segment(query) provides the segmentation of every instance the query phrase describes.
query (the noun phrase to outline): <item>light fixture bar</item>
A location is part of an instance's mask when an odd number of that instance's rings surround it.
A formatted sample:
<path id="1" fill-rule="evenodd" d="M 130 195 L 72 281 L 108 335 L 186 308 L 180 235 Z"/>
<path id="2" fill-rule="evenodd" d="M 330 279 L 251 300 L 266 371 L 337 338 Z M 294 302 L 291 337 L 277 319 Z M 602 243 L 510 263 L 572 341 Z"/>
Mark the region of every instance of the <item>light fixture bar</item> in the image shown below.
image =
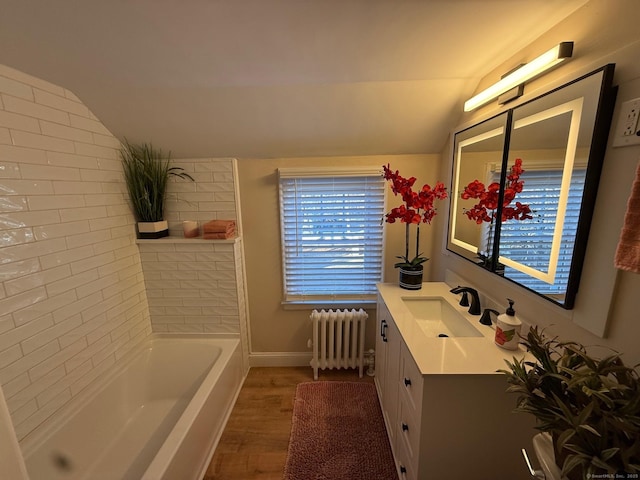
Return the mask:
<path id="1" fill-rule="evenodd" d="M 485 90 L 476 95 L 465 102 L 464 107 L 465 112 L 471 111 L 486 103 L 502 94 L 535 77 L 566 59 L 572 57 L 573 46 L 573 42 L 563 42 L 509 74 Z"/>

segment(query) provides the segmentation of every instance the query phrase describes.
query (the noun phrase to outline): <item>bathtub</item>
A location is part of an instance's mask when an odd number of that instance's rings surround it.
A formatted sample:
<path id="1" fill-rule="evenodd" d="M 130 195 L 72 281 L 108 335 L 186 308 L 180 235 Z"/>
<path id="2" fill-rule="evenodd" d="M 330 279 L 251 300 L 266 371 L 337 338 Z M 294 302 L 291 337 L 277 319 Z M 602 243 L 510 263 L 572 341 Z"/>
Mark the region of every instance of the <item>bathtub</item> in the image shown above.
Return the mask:
<path id="1" fill-rule="evenodd" d="M 240 340 L 183 335 L 154 334 L 141 346 L 122 359 L 104 381 L 81 399 L 66 407 L 64 412 L 26 438 L 22 445 L 28 472 L 32 480 L 116 480 L 200 479 L 204 474 L 244 379 Z"/>

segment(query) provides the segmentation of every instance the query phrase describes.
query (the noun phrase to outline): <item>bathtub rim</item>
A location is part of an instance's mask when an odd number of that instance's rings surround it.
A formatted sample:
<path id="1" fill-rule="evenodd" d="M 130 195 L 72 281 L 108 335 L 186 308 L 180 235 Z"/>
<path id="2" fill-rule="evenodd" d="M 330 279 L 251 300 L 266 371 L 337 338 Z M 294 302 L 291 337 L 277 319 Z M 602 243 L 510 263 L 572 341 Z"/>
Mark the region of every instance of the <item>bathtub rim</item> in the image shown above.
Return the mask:
<path id="1" fill-rule="evenodd" d="M 213 366 L 209 371 L 170 432 L 142 476 L 140 480 L 153 480 L 161 478 L 166 478 L 166 474 L 175 458 L 180 448 L 191 431 L 190 427 L 192 426 L 210 397 L 211 391 L 218 382 L 231 362 L 235 359 L 238 363 L 240 375 L 238 386 L 230 395 L 232 399 L 227 409 L 223 412 L 219 430 L 215 432 L 215 436 L 210 443 L 204 463 L 199 467 L 198 480 L 204 476 L 230 416 L 247 374 L 242 371 L 242 352 L 240 338 L 224 339 L 216 336 L 216 341 L 228 343 L 229 347 L 223 348 Z M 201 392 L 205 385 L 209 387 L 208 392 Z M 208 393 L 207 397 L 203 393 Z"/>
<path id="2" fill-rule="evenodd" d="M 230 346 L 234 343 L 240 341 L 239 335 L 232 334 L 178 333 L 153 332 L 144 338 L 110 366 L 105 373 L 94 379 L 74 397 L 55 412 L 19 442 L 25 464 L 27 464 L 29 457 L 45 444 L 48 439 L 55 434 L 58 429 L 62 428 L 70 419 L 74 417 L 80 408 L 92 400 L 98 395 L 117 377 L 124 371 L 135 358 L 151 347 L 154 340 L 174 339 L 179 340 L 194 340 L 221 341 Z M 219 359 L 224 352 L 220 352 Z"/>

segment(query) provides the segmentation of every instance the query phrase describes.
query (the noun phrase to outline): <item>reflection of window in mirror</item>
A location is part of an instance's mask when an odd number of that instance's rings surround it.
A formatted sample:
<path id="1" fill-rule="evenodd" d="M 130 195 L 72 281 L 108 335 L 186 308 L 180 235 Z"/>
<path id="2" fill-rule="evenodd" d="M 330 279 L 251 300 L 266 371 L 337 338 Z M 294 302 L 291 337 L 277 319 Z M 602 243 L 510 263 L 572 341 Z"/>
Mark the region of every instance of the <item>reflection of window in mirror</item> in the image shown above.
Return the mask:
<path id="1" fill-rule="evenodd" d="M 524 221 L 508 220 L 502 223 L 500 243 L 501 260 L 507 259 L 510 264 L 516 263 L 527 268 L 516 268 L 504 265 L 504 276 L 540 293 L 562 299 L 566 291 L 571 263 L 579 216 L 579 209 L 582 198 L 586 169 L 575 168 L 571 180 L 571 185 L 554 275 L 550 276 L 530 275 L 531 271 L 549 274 L 554 234 L 557 219 L 558 205 L 561 194 L 562 170 L 545 168 L 541 169 L 527 169 L 525 165 L 525 172 L 520 176 L 524 183 L 523 191 L 517 195 L 518 201 L 528 204 L 532 210 L 533 219 Z"/>
<path id="2" fill-rule="evenodd" d="M 505 221 L 501 229 L 500 252 L 499 263 L 504 266 L 504 274 L 500 268 L 499 273 L 541 293 L 549 295 L 563 295 L 566 290 L 575 238 L 584 182 L 584 170 L 580 173 L 575 166 L 581 156 L 578 152 L 578 137 L 583 101 L 582 96 L 571 101 L 518 118 L 519 111 L 515 112 L 510 149 L 510 157 L 519 157 L 524 159 L 522 179 L 525 185 L 517 200 L 530 206 L 534 213 L 535 222 L 523 221 L 517 227 L 514 220 Z M 536 141 L 532 143 L 532 139 L 542 139 L 546 142 Z"/>

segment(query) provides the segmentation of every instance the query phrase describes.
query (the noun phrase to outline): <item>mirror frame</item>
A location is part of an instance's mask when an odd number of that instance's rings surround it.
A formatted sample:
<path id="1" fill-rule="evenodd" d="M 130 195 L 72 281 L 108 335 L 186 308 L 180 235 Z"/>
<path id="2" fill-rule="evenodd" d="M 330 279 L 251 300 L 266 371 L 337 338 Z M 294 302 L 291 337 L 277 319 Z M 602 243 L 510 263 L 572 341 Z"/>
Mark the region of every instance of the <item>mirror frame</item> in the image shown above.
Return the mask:
<path id="1" fill-rule="evenodd" d="M 540 296 L 568 310 L 573 308 L 578 290 L 597 193 L 598 185 L 612 118 L 617 90 L 613 85 L 614 64 L 607 64 L 602 67 L 529 100 L 500 111 L 496 114 L 464 128 L 458 129 L 453 134 L 452 148 L 453 152 L 451 184 L 451 197 L 446 246 L 447 250 Z M 552 94 L 595 75 L 602 75 L 598 90 L 588 93 L 596 103 L 596 107 L 593 128 L 589 131 L 591 140 L 588 150 L 585 179 L 580 210 L 568 277 L 566 291 L 562 300 L 538 291 L 504 275 L 504 268 L 500 262 L 500 236 L 502 223 L 501 218 L 511 142 L 511 136 L 514 130 L 514 114 L 520 107 L 531 106 Z M 506 123 L 502 148 L 501 155 L 498 203 L 495 222 L 492 222 L 493 234 L 488 257 L 465 255 L 460 250 L 471 250 L 467 247 L 459 248 L 460 239 L 453 238 L 457 216 L 464 214 L 459 210 L 458 200 L 461 194 L 458 175 L 460 169 L 459 148 L 460 138 L 469 135 L 470 130 L 501 118 L 506 115 Z M 553 104 L 551 108 L 576 100 L 572 98 Z M 571 157 L 566 159 L 566 164 L 573 164 L 575 153 L 575 147 Z M 542 112 L 550 108 L 545 107 Z"/>

